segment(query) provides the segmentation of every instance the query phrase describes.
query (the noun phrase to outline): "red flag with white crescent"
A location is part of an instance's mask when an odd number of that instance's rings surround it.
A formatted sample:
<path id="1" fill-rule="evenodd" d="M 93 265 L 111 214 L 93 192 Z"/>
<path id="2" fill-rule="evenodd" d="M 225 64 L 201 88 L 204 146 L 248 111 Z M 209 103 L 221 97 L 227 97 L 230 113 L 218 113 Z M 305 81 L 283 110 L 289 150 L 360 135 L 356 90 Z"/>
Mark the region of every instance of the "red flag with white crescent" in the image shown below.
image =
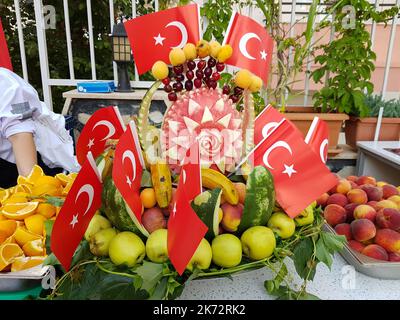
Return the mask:
<path id="1" fill-rule="evenodd" d="M 283 119 L 279 125 L 253 150 L 250 156 L 255 166 L 260 165 L 264 166 L 270 171 L 274 178 L 277 201 L 290 217 L 295 217 L 323 193 L 328 191 L 337 184 L 337 177 L 331 173 L 327 167 L 321 162 L 319 156 L 307 145 L 299 132 L 294 130 L 289 120 Z"/>
<path id="2" fill-rule="evenodd" d="M 320 158 L 323 163 L 326 163 L 328 154 L 329 136 L 329 129 L 327 123 L 317 117 L 314 117 L 313 121 L 307 134 L 305 141 L 313 150 Z"/>
<path id="3" fill-rule="evenodd" d="M 199 41 L 201 36 L 200 27 L 200 23 L 199 8 L 197 4 L 190 4 L 148 14 L 135 18 L 124 23 L 125 28 L 128 36 L 139 75 L 144 73 L 151 69 L 154 63 L 159 60 L 163 61 L 170 65 L 169 54 L 172 48 L 183 48 L 187 42 L 195 44 Z"/>
<path id="4" fill-rule="evenodd" d="M 234 13 L 229 24 L 224 41 L 225 44 L 229 44 L 233 49 L 233 54 L 226 62 L 227 64 L 241 68 L 247 69 L 262 79 L 265 85 L 267 83 L 272 57 L 274 42 L 272 38 L 264 27 L 256 21 L 246 16 L 244 16 L 238 13 Z"/>
<path id="5" fill-rule="evenodd" d="M 209 229 L 199 218 L 190 205 L 191 201 L 196 196 L 201 193 L 201 172 L 199 148 L 197 141 L 188 151 L 184 160 L 176 194 L 176 200 L 168 222 L 168 247 L 169 259 L 179 274 L 181 275 L 190 261 L 198 246 Z"/>
<path id="6" fill-rule="evenodd" d="M 5 35 L 2 24 L 1 19 L 0 20 L 0 67 L 3 67 L 12 71 L 13 71 L 12 63 L 11 60 L 6 40 Z"/>
<path id="7" fill-rule="evenodd" d="M 104 108 L 98 110 L 91 116 L 82 130 L 76 145 L 76 153 L 78 162 L 82 165 L 85 161 L 89 151 L 92 153 L 94 158 L 98 157 L 104 150 L 108 139 L 119 139 L 125 130 L 125 126 L 117 106 L 111 106 Z"/>
<path id="8" fill-rule="evenodd" d="M 68 271 L 70 267 L 71 261 L 75 251 L 81 241 L 84 234 L 92 218 L 101 205 L 102 184 L 100 174 L 96 166 L 95 161 L 91 153 L 88 153 L 86 162 L 84 163 L 69 192 L 58 216 L 54 224 L 51 237 L 51 249 L 64 268 Z"/>
<path id="9" fill-rule="evenodd" d="M 135 124 L 131 121 L 127 129 L 120 138 L 115 150 L 112 175 L 114 183 L 131 210 L 136 217 L 131 216 L 132 219 L 137 219 L 140 224 L 143 207 L 140 199 L 141 177 L 142 179 L 143 168 L 145 168 L 145 164 L 140 146 L 137 132 Z"/>

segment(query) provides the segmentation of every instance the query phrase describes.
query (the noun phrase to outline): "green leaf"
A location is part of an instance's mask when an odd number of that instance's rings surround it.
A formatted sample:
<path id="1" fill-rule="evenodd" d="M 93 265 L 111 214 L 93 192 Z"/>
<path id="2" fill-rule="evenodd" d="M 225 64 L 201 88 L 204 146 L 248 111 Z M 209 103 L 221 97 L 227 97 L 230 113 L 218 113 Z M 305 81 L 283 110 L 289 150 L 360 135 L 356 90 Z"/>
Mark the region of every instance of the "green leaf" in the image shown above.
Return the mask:
<path id="1" fill-rule="evenodd" d="M 168 278 L 166 277 L 165 277 L 159 282 L 157 282 L 156 286 L 152 295 L 150 295 L 149 300 L 161 300 L 165 299 L 167 291 L 168 282 Z"/>
<path id="2" fill-rule="evenodd" d="M 306 238 L 301 240 L 295 248 L 293 254 L 292 258 L 294 262 L 295 268 L 298 274 L 302 279 L 307 279 L 307 277 L 312 279 L 315 273 L 315 265 L 310 265 L 312 258 L 314 250 L 313 242 L 310 238 Z"/>
<path id="3" fill-rule="evenodd" d="M 335 234 L 323 231 L 322 231 L 320 236 L 323 241 L 325 246 L 328 251 L 332 253 L 341 251 L 343 248 L 346 242 L 346 240 L 345 236 Z"/>
<path id="4" fill-rule="evenodd" d="M 46 220 L 44 223 L 45 232 L 46 236 L 45 242 L 46 246 L 46 250 L 47 254 L 51 254 L 51 236 L 54 223 L 54 221 L 52 220 Z"/>
<path id="5" fill-rule="evenodd" d="M 53 266 L 58 265 L 60 265 L 60 263 L 57 258 L 52 252 L 51 254 L 49 254 L 46 258 L 43 263 L 44 266 L 49 265 Z"/>
<path id="6" fill-rule="evenodd" d="M 138 267 L 135 271 L 142 279 L 143 281 L 142 285 L 142 289 L 145 290 L 150 293 L 156 286 L 163 276 L 163 264 L 154 263 L 144 260 L 142 265 Z"/>
<path id="7" fill-rule="evenodd" d="M 46 203 L 50 204 L 56 207 L 62 207 L 64 203 L 64 199 L 57 197 L 47 196 L 48 197 L 45 197 Z"/>
<path id="8" fill-rule="evenodd" d="M 93 260 L 94 256 L 90 251 L 90 247 L 88 242 L 86 240 L 82 240 L 75 252 L 71 263 L 71 267 L 72 267 L 84 261 L 89 260 Z"/>
<path id="9" fill-rule="evenodd" d="M 325 244 L 322 238 L 321 238 L 317 241 L 316 246 L 316 256 L 318 260 L 328 266 L 329 270 L 330 269 L 333 261 L 332 257 L 330 253 L 325 246 Z"/>

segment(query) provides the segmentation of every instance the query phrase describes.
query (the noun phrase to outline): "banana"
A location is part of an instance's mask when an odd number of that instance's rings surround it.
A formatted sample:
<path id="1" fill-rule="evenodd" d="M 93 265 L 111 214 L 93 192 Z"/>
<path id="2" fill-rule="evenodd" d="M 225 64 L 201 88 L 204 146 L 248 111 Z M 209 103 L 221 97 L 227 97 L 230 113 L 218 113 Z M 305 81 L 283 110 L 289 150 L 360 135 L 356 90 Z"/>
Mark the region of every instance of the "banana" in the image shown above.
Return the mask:
<path id="1" fill-rule="evenodd" d="M 172 186 L 171 175 L 169 167 L 165 161 L 159 160 L 150 166 L 151 176 L 157 202 L 160 208 L 164 208 L 168 207 L 172 197 Z"/>
<path id="2" fill-rule="evenodd" d="M 247 181 L 248 177 L 248 175 L 252 172 L 252 168 L 250 164 L 247 162 L 243 163 L 243 164 L 240 169 L 241 169 L 241 173 L 246 181 Z"/>
<path id="3" fill-rule="evenodd" d="M 239 196 L 237 191 L 232 181 L 229 180 L 226 176 L 219 172 L 215 170 L 207 168 L 202 168 L 201 170 L 202 182 L 203 186 L 210 189 L 221 188 L 222 190 L 222 194 L 225 200 L 230 204 L 234 205 L 238 204 L 239 200 Z"/>

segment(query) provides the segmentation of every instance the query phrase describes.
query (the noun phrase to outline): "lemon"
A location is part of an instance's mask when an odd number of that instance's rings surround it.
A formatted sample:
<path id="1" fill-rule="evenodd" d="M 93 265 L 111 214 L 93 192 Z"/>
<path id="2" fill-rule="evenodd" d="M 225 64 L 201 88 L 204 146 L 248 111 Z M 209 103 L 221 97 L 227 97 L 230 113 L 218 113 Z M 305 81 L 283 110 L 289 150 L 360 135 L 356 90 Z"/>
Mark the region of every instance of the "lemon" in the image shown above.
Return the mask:
<path id="1" fill-rule="evenodd" d="M 186 58 L 185 54 L 183 50 L 179 48 L 175 48 L 171 50 L 169 54 L 169 59 L 172 65 L 175 66 L 183 64 L 186 60 Z"/>
<path id="2" fill-rule="evenodd" d="M 196 46 L 192 43 L 187 43 L 184 47 L 183 49 L 185 56 L 187 60 L 193 60 L 197 58 L 197 53 Z"/>
<path id="3" fill-rule="evenodd" d="M 162 61 L 158 61 L 153 64 L 152 69 L 151 71 L 154 78 L 158 80 L 161 80 L 166 78 L 167 76 L 168 78 L 169 71 L 168 67 L 166 63 Z"/>

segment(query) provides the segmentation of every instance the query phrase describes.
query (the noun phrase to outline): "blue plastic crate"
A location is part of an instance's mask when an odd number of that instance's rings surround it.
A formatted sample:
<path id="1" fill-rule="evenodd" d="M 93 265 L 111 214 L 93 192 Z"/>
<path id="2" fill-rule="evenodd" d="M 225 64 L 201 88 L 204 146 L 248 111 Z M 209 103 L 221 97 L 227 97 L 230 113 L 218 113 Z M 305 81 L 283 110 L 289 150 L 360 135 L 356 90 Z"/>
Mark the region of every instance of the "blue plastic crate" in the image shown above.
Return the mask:
<path id="1" fill-rule="evenodd" d="M 109 93 L 115 91 L 115 86 L 113 81 L 90 81 L 86 82 L 81 82 L 77 83 L 77 88 L 78 92 L 85 93 Z"/>

